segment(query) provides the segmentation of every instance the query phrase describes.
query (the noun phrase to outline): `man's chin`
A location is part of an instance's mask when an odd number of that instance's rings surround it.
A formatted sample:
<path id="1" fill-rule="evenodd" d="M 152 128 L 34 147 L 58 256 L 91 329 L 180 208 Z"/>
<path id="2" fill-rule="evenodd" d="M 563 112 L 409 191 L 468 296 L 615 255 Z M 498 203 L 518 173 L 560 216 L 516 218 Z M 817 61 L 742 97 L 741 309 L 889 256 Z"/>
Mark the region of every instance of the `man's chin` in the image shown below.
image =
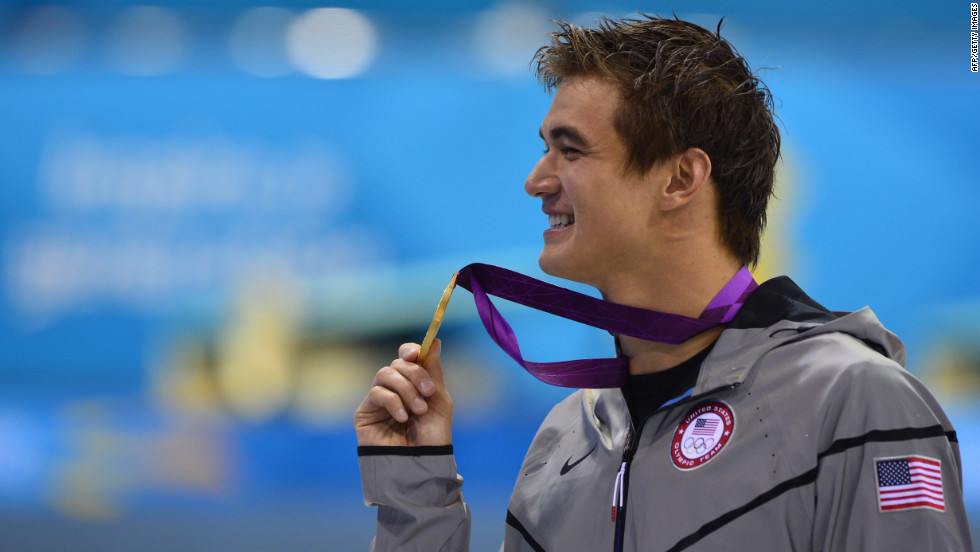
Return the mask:
<path id="1" fill-rule="evenodd" d="M 539 266 L 544 273 L 554 277 L 584 283 L 589 283 L 584 281 L 583 276 L 580 270 L 576 270 L 574 262 L 566 256 L 557 254 L 557 252 L 551 250 L 546 246 L 539 256 Z"/>

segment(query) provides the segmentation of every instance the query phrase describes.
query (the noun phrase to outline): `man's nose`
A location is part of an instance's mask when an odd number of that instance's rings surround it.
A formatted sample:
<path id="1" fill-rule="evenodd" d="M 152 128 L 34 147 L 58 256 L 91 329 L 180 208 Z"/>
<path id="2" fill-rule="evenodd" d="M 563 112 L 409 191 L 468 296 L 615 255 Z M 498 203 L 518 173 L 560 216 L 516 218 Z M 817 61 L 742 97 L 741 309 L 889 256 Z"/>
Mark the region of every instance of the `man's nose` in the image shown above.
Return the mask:
<path id="1" fill-rule="evenodd" d="M 555 194 L 560 190 L 560 181 L 554 169 L 550 153 L 545 153 L 539 160 L 528 176 L 525 182 L 525 192 L 532 197 L 540 197 Z"/>

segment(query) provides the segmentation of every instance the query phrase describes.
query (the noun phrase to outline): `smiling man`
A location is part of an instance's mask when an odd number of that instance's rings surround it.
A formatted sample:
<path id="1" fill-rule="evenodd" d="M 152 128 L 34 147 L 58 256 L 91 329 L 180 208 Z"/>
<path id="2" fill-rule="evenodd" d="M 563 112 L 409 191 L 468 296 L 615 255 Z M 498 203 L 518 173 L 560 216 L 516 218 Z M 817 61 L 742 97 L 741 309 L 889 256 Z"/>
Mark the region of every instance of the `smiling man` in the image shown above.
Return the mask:
<path id="1" fill-rule="evenodd" d="M 573 73 L 562 80 L 540 130 L 547 149 L 525 183 L 526 193 L 542 199 L 542 211 L 549 216 L 550 228 L 544 232 L 544 246 L 538 262 L 547 274 L 592 285 L 610 302 L 697 317 L 712 298 L 744 263 L 753 262 L 759 244 L 743 262 L 719 238 L 716 190 L 710 183 L 711 158 L 697 146 L 655 157 L 651 155 L 648 168 L 639 165 L 642 161 L 631 158 L 630 149 L 617 129 L 617 120 L 630 117 L 620 99 L 620 85 L 604 77 Z M 668 345 L 621 336 L 622 352 L 631 359 L 631 373 L 655 372 L 676 365 L 715 340 L 721 328 L 701 334 L 680 345 Z M 757 194 L 771 194 L 772 173 Z M 778 150 L 778 136 L 770 118 L 771 139 L 777 141 L 771 161 Z M 542 71 L 551 70 L 544 62 L 555 63 L 542 56 Z"/>
<path id="2" fill-rule="evenodd" d="M 563 24 L 536 56 L 538 76 L 556 94 L 539 130 L 546 150 L 524 184 L 528 194 L 540 200 L 548 222 L 539 264 L 546 273 L 594 286 L 611 303 L 699 319 L 720 303 L 726 315 L 681 343 L 616 335 L 617 351 L 630 372 L 618 389 L 581 389 L 553 408 L 532 442 L 516 481 L 506 519 L 504 551 L 637 550 L 970 550 L 970 537 L 962 499 L 961 464 L 955 432 L 931 394 L 903 368 L 905 348 L 868 310 L 836 314 L 816 303 L 785 276 L 755 286 L 745 267 L 756 262 L 780 144 L 769 92 L 721 35 L 677 19 L 605 20 L 597 30 Z M 438 341 L 422 365 L 415 362 L 419 346 L 403 344 L 395 361 L 380 370 L 354 418 L 366 502 L 379 508 L 374 550 L 468 550 L 469 518 L 452 454 L 452 402 L 444 383 Z"/>

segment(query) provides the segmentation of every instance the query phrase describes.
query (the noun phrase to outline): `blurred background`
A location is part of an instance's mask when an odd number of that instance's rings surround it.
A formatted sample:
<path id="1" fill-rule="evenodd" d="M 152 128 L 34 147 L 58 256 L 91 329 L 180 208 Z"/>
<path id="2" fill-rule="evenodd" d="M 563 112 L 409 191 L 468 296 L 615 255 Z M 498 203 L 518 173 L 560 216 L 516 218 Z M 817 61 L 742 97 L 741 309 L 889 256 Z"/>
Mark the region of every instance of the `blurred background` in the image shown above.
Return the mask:
<path id="1" fill-rule="evenodd" d="M 399 342 L 420 340 L 452 272 L 473 261 L 497 264 L 545 279 L 536 262 L 546 219 L 521 188 L 542 147 L 536 131 L 551 101 L 528 68 L 556 17 L 591 26 L 599 15 L 624 16 L 637 11 L 678 15 L 713 29 L 724 15 L 723 32 L 761 73 L 774 95 L 784 137 L 784 161 L 759 278 L 789 273 L 815 298 L 835 311 L 871 307 L 909 346 L 909 369 L 931 386 L 957 427 L 964 461 L 966 497 L 976 535 L 980 516 L 980 247 L 979 207 L 980 77 L 970 71 L 970 2 L 779 2 L 471 1 L 260 2 L 241 0 L 134 2 L 112 1 L 0 2 L 0 550 L 318 550 L 365 550 L 373 534 L 375 511 L 362 505 L 351 416 L 377 370 L 395 356 Z M 569 392 L 539 383 L 496 350 L 479 325 L 468 292 L 457 292 L 443 325 L 444 362 L 457 407 L 456 451 L 474 518 L 473 551 L 498 550 L 511 484 L 535 429 L 552 405 Z M 512 306 L 508 311 L 527 358 L 546 361 L 612 353 L 608 334 Z"/>

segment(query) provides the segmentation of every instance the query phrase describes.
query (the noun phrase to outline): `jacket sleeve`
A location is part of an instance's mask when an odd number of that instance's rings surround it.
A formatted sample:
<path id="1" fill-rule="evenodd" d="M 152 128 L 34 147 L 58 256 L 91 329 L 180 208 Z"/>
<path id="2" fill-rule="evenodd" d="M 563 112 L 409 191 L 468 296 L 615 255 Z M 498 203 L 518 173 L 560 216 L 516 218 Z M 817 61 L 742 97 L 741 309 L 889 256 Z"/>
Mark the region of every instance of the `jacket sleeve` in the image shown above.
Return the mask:
<path id="1" fill-rule="evenodd" d="M 813 550 L 844 551 L 925 550 L 972 551 L 970 532 L 962 495 L 962 466 L 955 432 L 940 406 L 924 386 L 895 362 L 879 357 L 859 360 L 843 371 L 827 397 L 827 407 L 821 415 L 823 450 L 819 453 L 813 539 Z"/>
<path id="2" fill-rule="evenodd" d="M 469 509 L 462 499 L 461 489 L 463 480 L 457 473 L 451 445 L 439 447 L 358 447 L 359 464 L 365 505 L 378 507 L 377 532 L 371 547 L 371 552 L 405 551 L 428 552 L 464 552 L 468 551 L 471 521 Z"/>

